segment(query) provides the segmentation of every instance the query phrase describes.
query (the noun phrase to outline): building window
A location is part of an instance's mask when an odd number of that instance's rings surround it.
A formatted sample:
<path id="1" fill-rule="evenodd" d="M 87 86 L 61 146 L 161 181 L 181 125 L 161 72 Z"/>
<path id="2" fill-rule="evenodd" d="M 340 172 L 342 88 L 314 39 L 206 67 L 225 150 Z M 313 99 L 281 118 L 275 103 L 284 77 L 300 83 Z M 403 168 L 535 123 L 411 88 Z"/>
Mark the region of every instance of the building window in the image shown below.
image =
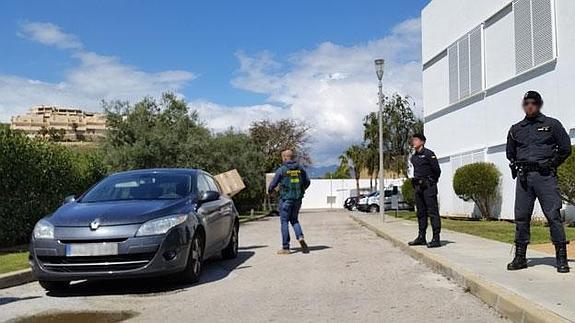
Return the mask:
<path id="1" fill-rule="evenodd" d="M 556 58 L 554 40 L 553 13 L 551 0 L 517 0 L 513 3 L 515 30 L 515 41 L 516 73 L 519 74 Z"/>
<path id="2" fill-rule="evenodd" d="M 450 103 L 452 104 L 471 96 L 483 90 L 482 33 L 482 25 L 475 29 L 460 39 L 448 48 L 449 82 L 449 93 Z"/>

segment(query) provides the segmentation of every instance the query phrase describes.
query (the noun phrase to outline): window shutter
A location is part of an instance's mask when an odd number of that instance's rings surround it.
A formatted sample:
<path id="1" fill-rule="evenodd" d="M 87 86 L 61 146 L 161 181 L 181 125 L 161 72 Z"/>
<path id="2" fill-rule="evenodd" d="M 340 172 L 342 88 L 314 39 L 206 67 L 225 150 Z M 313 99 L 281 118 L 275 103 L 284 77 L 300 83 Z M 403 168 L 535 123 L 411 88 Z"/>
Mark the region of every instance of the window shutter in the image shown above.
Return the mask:
<path id="1" fill-rule="evenodd" d="M 449 75 L 449 91 L 450 103 L 456 103 L 459 99 L 459 83 L 458 52 L 458 48 L 457 43 L 448 48 L 448 53 Z"/>
<path id="2" fill-rule="evenodd" d="M 553 59 L 554 58 L 553 37 L 553 24 L 551 3 L 550 0 L 532 0 L 533 31 L 533 49 L 534 67 Z"/>
<path id="3" fill-rule="evenodd" d="M 469 96 L 469 89 L 470 81 L 469 76 L 470 72 L 469 65 L 469 38 L 467 34 L 466 36 L 458 41 L 459 61 L 459 72 L 460 100 L 468 96 Z"/>
<path id="4" fill-rule="evenodd" d="M 483 88 L 482 58 L 482 27 L 480 26 L 471 32 L 469 37 L 470 47 L 470 94 L 474 94 L 480 92 Z"/>
<path id="5" fill-rule="evenodd" d="M 516 70 L 517 74 L 521 73 L 533 67 L 533 52 L 532 37 L 531 14 L 531 0 L 518 0 L 514 2 L 514 16 L 515 38 L 516 64 Z"/>

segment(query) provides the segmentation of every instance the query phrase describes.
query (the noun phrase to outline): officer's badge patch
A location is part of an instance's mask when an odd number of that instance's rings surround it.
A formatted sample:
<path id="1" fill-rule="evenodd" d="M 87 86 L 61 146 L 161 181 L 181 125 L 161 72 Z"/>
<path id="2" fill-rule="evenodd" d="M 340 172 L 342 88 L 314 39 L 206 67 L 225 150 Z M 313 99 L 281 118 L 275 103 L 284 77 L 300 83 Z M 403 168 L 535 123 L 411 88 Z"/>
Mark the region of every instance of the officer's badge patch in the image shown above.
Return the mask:
<path id="1" fill-rule="evenodd" d="M 539 127 L 537 130 L 537 131 L 542 132 L 550 132 L 551 128 L 550 126 L 546 126 L 542 127 Z"/>

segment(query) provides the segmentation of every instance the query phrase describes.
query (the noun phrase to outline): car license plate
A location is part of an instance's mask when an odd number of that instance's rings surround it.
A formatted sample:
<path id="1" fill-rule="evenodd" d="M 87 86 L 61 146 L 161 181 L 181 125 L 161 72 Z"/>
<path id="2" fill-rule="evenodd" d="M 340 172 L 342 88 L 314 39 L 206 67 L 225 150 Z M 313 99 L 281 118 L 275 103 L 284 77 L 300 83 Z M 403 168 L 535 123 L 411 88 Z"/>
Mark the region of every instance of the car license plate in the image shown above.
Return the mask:
<path id="1" fill-rule="evenodd" d="M 118 243 L 86 243 L 84 244 L 70 244 L 66 245 L 66 256 L 70 257 L 79 256 L 97 256 L 118 255 Z"/>

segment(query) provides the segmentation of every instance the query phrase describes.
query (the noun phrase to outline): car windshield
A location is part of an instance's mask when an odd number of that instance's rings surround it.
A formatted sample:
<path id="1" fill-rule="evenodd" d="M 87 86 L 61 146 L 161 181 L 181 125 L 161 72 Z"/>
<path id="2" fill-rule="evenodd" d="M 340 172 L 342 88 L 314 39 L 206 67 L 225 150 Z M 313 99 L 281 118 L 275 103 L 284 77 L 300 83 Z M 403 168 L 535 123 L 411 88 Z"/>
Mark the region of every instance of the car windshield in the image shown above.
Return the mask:
<path id="1" fill-rule="evenodd" d="M 135 173 L 133 174 L 124 174 L 112 176 L 105 179 L 99 183 L 90 190 L 81 198 L 79 202 L 84 203 L 89 203 L 111 201 L 136 200 L 171 200 L 183 198 L 189 194 L 191 189 L 191 176 L 186 174 L 145 173 Z"/>

